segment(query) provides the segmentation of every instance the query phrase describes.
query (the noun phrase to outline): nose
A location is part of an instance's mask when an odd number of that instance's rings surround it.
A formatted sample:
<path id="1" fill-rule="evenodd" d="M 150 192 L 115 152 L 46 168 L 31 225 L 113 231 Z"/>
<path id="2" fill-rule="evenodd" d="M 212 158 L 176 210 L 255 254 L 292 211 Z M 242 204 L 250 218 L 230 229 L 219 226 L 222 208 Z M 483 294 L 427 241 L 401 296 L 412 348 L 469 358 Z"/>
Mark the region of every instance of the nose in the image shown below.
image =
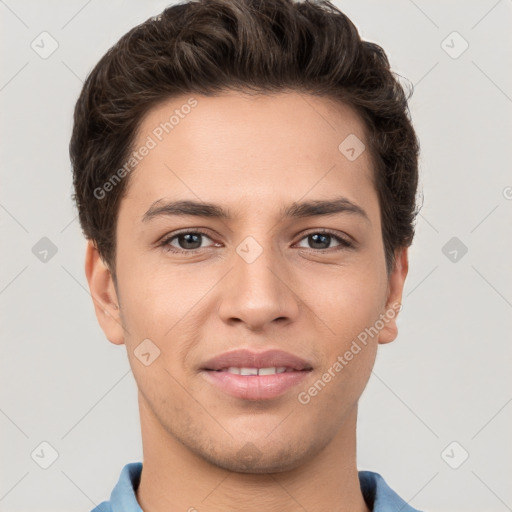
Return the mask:
<path id="1" fill-rule="evenodd" d="M 269 328 L 278 323 L 284 325 L 297 319 L 300 312 L 300 300 L 294 291 L 293 278 L 290 270 L 277 250 L 272 248 L 270 243 L 258 244 L 253 240 L 249 245 L 245 245 L 246 253 L 242 246 L 238 252 L 234 252 L 232 262 L 232 269 L 223 281 L 218 312 L 224 322 L 233 325 L 237 323 L 244 324 L 250 331 L 260 331 Z"/>

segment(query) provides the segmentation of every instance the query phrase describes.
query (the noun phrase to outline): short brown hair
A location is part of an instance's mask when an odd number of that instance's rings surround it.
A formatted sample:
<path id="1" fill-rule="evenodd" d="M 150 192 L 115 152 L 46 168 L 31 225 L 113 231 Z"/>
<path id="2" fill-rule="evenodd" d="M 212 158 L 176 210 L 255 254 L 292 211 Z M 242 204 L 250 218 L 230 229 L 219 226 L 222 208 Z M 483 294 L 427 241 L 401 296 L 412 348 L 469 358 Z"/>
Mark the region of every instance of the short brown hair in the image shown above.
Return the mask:
<path id="1" fill-rule="evenodd" d="M 130 30 L 104 55 L 87 77 L 75 107 L 70 149 L 76 203 L 84 236 L 93 240 L 103 260 L 109 266 L 115 281 L 116 226 L 120 202 L 126 191 L 128 178 L 124 179 L 100 200 L 95 193 L 126 161 L 133 148 L 138 127 L 149 110 L 165 100 L 188 93 L 211 95 L 230 90 L 270 94 L 290 90 L 318 95 L 343 102 L 356 110 L 364 122 L 368 147 L 374 166 L 374 180 L 378 195 L 382 222 L 382 234 L 388 274 L 394 264 L 395 249 L 412 244 L 416 211 L 419 143 L 411 123 L 406 95 L 382 48 L 377 44 L 361 40 L 355 25 L 329 1 L 257 0 L 197 0 L 175 4 Z"/>

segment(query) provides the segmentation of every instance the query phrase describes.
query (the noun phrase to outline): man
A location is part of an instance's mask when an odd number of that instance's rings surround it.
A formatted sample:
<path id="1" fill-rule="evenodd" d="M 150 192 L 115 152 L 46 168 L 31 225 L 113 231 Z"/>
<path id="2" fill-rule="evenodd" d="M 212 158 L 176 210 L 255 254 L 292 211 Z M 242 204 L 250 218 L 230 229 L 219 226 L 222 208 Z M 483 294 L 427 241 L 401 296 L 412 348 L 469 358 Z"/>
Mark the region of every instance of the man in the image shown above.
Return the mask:
<path id="1" fill-rule="evenodd" d="M 101 503 L 94 512 L 259 510 L 365 512 L 414 511 L 377 473 L 356 470 L 357 404 L 371 373 L 378 345 L 393 341 L 397 335 L 396 321 L 408 268 L 407 249 L 413 240 L 419 145 L 408 114 L 407 100 L 380 46 L 362 41 L 350 20 L 330 3 L 283 0 L 209 0 L 175 5 L 130 31 L 101 59 L 86 81 L 76 107 L 70 148 L 79 218 L 88 243 L 85 269 L 98 320 L 109 342 L 125 345 L 138 390 L 144 461 L 126 464 L 109 501 Z"/>

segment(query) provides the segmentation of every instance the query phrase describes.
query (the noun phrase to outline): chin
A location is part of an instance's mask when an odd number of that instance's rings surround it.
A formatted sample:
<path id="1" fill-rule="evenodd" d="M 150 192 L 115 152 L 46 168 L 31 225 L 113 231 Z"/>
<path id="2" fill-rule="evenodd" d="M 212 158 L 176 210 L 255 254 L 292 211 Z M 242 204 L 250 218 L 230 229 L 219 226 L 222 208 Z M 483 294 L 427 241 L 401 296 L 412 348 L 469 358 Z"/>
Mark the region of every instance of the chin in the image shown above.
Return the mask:
<path id="1" fill-rule="evenodd" d="M 292 470 L 304 464 L 317 453 L 317 446 L 289 442 L 285 443 L 283 439 L 283 445 L 279 446 L 275 443 L 270 443 L 266 442 L 259 446 L 249 441 L 243 444 L 241 448 L 237 450 L 234 446 L 227 447 L 222 451 L 218 448 L 213 451 L 206 452 L 194 450 L 200 456 L 212 464 L 229 471 L 238 473 L 255 474 L 260 474 L 279 473 Z"/>

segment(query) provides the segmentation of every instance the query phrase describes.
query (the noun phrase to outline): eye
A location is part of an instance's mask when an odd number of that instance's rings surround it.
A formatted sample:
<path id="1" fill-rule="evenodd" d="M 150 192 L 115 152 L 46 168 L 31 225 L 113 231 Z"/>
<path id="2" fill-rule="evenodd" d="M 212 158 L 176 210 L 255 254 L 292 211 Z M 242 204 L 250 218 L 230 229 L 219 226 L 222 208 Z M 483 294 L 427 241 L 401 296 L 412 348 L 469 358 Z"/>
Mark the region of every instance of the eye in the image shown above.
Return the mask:
<path id="1" fill-rule="evenodd" d="M 207 247 L 201 246 L 204 239 L 212 240 L 203 230 L 195 230 L 193 231 L 184 231 L 173 234 L 163 239 L 159 245 L 163 247 L 166 251 L 185 254 L 193 254 Z M 341 236 L 326 230 L 320 230 L 308 234 L 300 240 L 305 240 L 312 246 L 303 248 L 319 251 L 326 251 L 330 249 L 338 250 L 355 247 L 350 241 Z M 337 246 L 329 247 L 333 241 L 337 242 Z"/>
<path id="2" fill-rule="evenodd" d="M 211 239 L 205 232 L 198 230 L 193 231 L 184 231 L 170 236 L 164 239 L 160 244 L 167 251 L 179 253 L 193 253 L 198 250 L 202 249 L 201 244 L 204 238 Z"/>
<path id="3" fill-rule="evenodd" d="M 349 248 L 353 247 L 353 244 L 345 238 L 326 230 L 311 232 L 300 240 L 307 240 L 308 244 L 309 243 L 313 245 L 305 248 L 309 249 L 324 250 L 333 248 L 336 249 L 345 248 Z M 339 244 L 335 247 L 325 247 L 326 245 L 329 246 L 333 239 Z"/>

